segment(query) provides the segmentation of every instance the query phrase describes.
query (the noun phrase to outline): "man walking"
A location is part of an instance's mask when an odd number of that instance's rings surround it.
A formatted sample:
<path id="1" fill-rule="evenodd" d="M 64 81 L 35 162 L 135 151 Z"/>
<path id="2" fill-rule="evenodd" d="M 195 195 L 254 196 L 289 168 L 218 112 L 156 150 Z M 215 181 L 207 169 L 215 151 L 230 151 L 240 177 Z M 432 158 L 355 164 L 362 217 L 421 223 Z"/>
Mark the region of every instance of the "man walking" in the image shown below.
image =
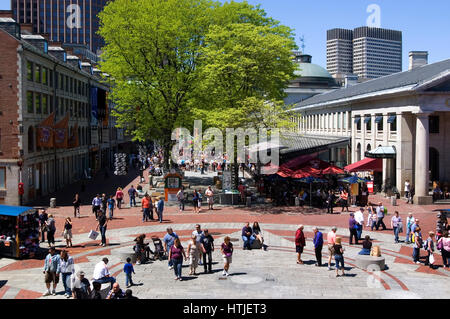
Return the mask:
<path id="1" fill-rule="evenodd" d="M 322 258 L 323 238 L 323 234 L 319 231 L 317 227 L 313 227 L 314 237 L 313 241 L 315 249 L 315 254 L 317 262 L 316 262 L 315 266 L 321 267 L 322 265 Z"/>
<path id="2" fill-rule="evenodd" d="M 203 257 L 204 273 L 212 273 L 212 253 L 214 250 L 214 240 L 212 236 L 208 233 L 210 232 L 206 228 L 201 236 L 200 242 L 203 246 L 205 250 L 205 252 L 203 252 Z M 207 260 L 208 257 L 208 262 Z"/>
<path id="3" fill-rule="evenodd" d="M 49 247 L 49 254 L 46 256 L 45 261 L 43 272 L 45 275 L 45 280 L 47 291 L 42 296 L 47 296 L 52 294 L 56 296 L 56 287 L 59 281 L 60 267 L 60 255 L 56 253 L 55 247 Z M 51 283 L 53 283 L 53 288 L 52 293 L 50 290 Z"/>
<path id="4" fill-rule="evenodd" d="M 361 239 L 363 226 L 364 220 L 364 214 L 363 216 L 364 209 L 362 206 L 357 212 L 356 212 L 354 217 L 355 217 L 357 229 L 357 239 L 359 240 Z"/>
<path id="5" fill-rule="evenodd" d="M 328 196 L 327 199 L 327 213 L 329 214 L 333 214 L 333 207 L 335 199 L 335 196 L 332 190 L 329 190 Z"/>
<path id="6" fill-rule="evenodd" d="M 332 227 L 331 231 L 327 234 L 328 253 L 329 254 L 328 263 L 328 270 L 332 270 L 331 266 L 331 262 L 332 258 L 334 255 L 334 246 L 336 242 L 336 233 L 337 229 L 336 227 Z"/>
<path id="7" fill-rule="evenodd" d="M 99 211 L 98 216 L 98 223 L 96 229 L 96 230 L 100 230 L 101 236 L 101 244 L 98 245 L 102 246 L 106 246 L 106 233 L 108 221 L 105 214 L 101 211 Z"/>
<path id="8" fill-rule="evenodd" d="M 383 230 L 385 230 L 387 229 L 383 221 L 385 214 L 385 209 L 381 202 L 379 202 L 377 208 L 376 206 L 377 219 L 376 230 L 379 230 L 379 227 L 382 226 L 383 228 Z"/>
<path id="9" fill-rule="evenodd" d="M 209 210 L 213 210 L 214 198 L 214 194 L 211 188 L 211 186 L 209 186 L 205 193 L 205 195 L 207 198 L 207 202 L 209 206 Z"/>
<path id="10" fill-rule="evenodd" d="M 163 239 L 164 245 L 164 250 L 167 256 L 171 248 L 174 244 L 174 240 L 179 237 L 178 236 L 173 230 L 171 227 L 167 228 L 167 233 L 164 237 Z M 169 270 L 173 269 L 173 263 L 171 259 L 169 259 L 168 264 Z"/>
<path id="11" fill-rule="evenodd" d="M 163 222 L 164 201 L 162 197 L 160 197 L 158 198 L 157 207 L 157 212 L 160 224 L 161 223 Z"/>
<path id="12" fill-rule="evenodd" d="M 351 246 L 353 243 L 353 237 L 355 238 L 355 242 L 356 246 L 358 244 L 357 227 L 355 218 L 353 213 L 350 213 L 349 224 L 349 229 L 350 233 L 349 242 Z"/>
<path id="13" fill-rule="evenodd" d="M 177 193 L 177 198 L 179 205 L 179 212 L 181 213 L 185 208 L 185 204 L 184 199 L 185 201 L 184 194 L 184 188 L 182 187 Z"/>
<path id="14" fill-rule="evenodd" d="M 48 215 L 45 209 L 44 208 L 41 212 L 41 213 L 39 216 L 40 227 L 41 235 L 41 241 L 42 243 L 45 242 L 45 232 L 47 232 L 47 226 L 46 222 L 48 219 Z"/>
<path id="15" fill-rule="evenodd" d="M 143 216 L 142 221 L 145 222 L 147 222 L 150 218 L 150 204 L 151 200 L 149 195 L 147 194 L 146 193 L 143 199 L 141 204 L 142 206 Z"/>
<path id="16" fill-rule="evenodd" d="M 98 193 L 94 199 L 93 198 L 92 204 L 92 208 L 93 212 L 95 215 L 96 219 L 98 219 L 98 213 L 101 209 L 102 201 L 99 194 Z"/>
<path id="17" fill-rule="evenodd" d="M 134 206 L 136 207 L 136 205 L 137 207 L 135 198 L 137 193 L 137 192 L 133 185 L 131 185 L 131 187 L 128 191 L 129 196 L 130 200 L 130 207 L 132 207 L 134 202 Z"/>

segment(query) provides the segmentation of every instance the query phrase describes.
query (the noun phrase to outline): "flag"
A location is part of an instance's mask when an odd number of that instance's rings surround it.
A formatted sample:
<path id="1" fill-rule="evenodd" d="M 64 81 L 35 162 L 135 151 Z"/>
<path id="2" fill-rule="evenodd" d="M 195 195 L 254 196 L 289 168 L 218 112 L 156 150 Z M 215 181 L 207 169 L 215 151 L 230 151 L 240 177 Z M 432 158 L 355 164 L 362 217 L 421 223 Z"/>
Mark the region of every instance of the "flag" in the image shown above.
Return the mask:
<path id="1" fill-rule="evenodd" d="M 77 122 L 73 128 L 72 133 L 69 139 L 68 146 L 69 144 L 69 148 L 74 148 L 79 146 L 79 141 L 78 128 L 78 124 Z"/>
<path id="2" fill-rule="evenodd" d="M 38 125 L 37 132 L 37 146 L 42 147 L 51 148 L 55 145 L 54 144 L 53 134 L 54 118 L 55 115 L 53 111 L 47 118 Z"/>
<path id="3" fill-rule="evenodd" d="M 67 114 L 63 119 L 54 125 L 54 131 L 55 147 L 60 148 L 68 148 L 68 129 L 69 115 Z"/>

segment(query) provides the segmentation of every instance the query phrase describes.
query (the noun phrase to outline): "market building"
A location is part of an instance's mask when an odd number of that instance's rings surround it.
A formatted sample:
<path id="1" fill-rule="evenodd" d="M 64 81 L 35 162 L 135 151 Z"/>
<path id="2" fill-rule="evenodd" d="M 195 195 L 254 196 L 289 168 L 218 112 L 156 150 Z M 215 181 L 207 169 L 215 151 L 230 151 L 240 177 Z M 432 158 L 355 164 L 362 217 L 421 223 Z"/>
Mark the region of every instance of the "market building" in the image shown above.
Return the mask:
<path id="1" fill-rule="evenodd" d="M 87 178 L 103 167 L 112 167 L 113 155 L 125 141 L 122 131 L 116 128 L 110 113 L 112 106 L 107 99 L 109 88 L 102 79 L 104 75 L 86 60 L 64 49 L 58 44 L 49 42 L 45 37 L 28 33 L 10 17 L 2 16 L 0 20 L 0 57 L 0 203 L 10 205 L 24 204 L 38 197 L 43 196 L 83 178 Z M 23 195 L 19 195 L 18 186 L 22 185 Z"/>
<path id="2" fill-rule="evenodd" d="M 420 54 L 420 64 L 412 61 L 410 70 L 393 74 L 315 96 L 297 104 L 294 109 L 300 116 L 294 119 L 297 124 L 297 132 L 309 136 L 341 138 L 346 136 L 349 141 L 347 145 L 349 164 L 372 161 L 382 160 L 381 189 L 396 187 L 403 195 L 403 185 L 407 179 L 415 186 L 415 204 L 428 204 L 432 202 L 431 194 L 433 182 L 443 188 L 450 186 L 450 154 L 447 141 L 450 134 L 450 59 L 431 64 L 423 64 L 424 55 Z M 414 59 L 414 54 L 409 56 Z"/>

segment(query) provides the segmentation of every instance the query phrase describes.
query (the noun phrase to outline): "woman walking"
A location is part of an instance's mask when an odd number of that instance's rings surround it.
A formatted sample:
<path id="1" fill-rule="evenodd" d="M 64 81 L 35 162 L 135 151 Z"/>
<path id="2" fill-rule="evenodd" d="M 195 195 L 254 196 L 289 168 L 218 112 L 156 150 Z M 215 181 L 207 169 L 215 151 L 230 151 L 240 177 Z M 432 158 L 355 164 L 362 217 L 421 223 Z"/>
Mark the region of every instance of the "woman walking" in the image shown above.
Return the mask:
<path id="1" fill-rule="evenodd" d="M 175 280 L 179 280 L 182 281 L 182 272 L 183 256 L 186 261 L 186 255 L 184 249 L 181 244 L 179 238 L 175 238 L 174 243 L 174 244 L 170 249 L 168 259 L 173 262 L 173 267 L 175 274 Z"/>
<path id="2" fill-rule="evenodd" d="M 100 210 L 98 214 L 98 223 L 96 229 L 96 230 L 100 230 L 101 236 L 101 243 L 98 245 L 101 246 L 106 246 L 106 232 L 107 228 L 108 220 L 106 217 L 106 213 Z"/>
<path id="3" fill-rule="evenodd" d="M 73 201 L 74 213 L 74 218 L 80 218 L 80 210 L 81 200 L 78 193 L 76 193 Z"/>
<path id="4" fill-rule="evenodd" d="M 123 200 L 123 197 L 124 195 L 121 187 L 119 187 L 116 192 L 116 196 L 117 204 L 118 209 L 121 209 L 121 205 Z"/>
<path id="5" fill-rule="evenodd" d="M 443 262 L 445 268 L 449 268 L 448 261 L 449 257 L 450 259 L 450 239 L 448 236 L 448 232 L 446 229 L 443 233 L 442 237 L 438 240 L 437 245 L 437 249 L 441 251 L 441 254 Z"/>
<path id="6" fill-rule="evenodd" d="M 53 216 L 54 215 L 50 214 L 46 222 L 47 227 L 48 231 L 47 232 L 47 236 L 49 247 L 55 246 L 55 240 L 54 236 L 56 231 L 55 221 Z"/>
<path id="7" fill-rule="evenodd" d="M 344 252 L 343 248 L 341 244 L 342 242 L 342 238 L 338 237 L 336 237 L 336 240 L 334 246 L 334 252 L 336 271 L 336 277 L 340 277 L 339 276 L 338 272 L 340 268 L 342 272 L 342 276 L 345 276 L 344 269 L 344 258 L 343 256 Z"/>
<path id="8" fill-rule="evenodd" d="M 199 213 L 199 194 L 197 190 L 195 188 L 193 195 L 193 199 L 194 213 Z"/>
<path id="9" fill-rule="evenodd" d="M 221 247 L 221 251 L 224 262 L 224 265 L 223 276 L 229 276 L 228 270 L 229 270 L 230 265 L 232 262 L 233 246 L 232 244 L 229 236 L 224 237 L 224 243 L 222 243 Z"/>
<path id="10" fill-rule="evenodd" d="M 72 295 L 72 288 L 71 290 L 72 282 L 71 278 L 75 271 L 73 258 L 69 256 L 68 252 L 65 250 L 63 250 L 60 255 L 60 271 L 62 275 L 62 279 L 65 292 L 64 296 L 69 299 Z"/>
<path id="11" fill-rule="evenodd" d="M 196 270 L 197 266 L 198 268 L 199 261 L 201 254 L 205 252 L 205 249 L 204 249 L 202 244 L 196 240 L 197 236 L 193 235 L 188 245 L 187 254 L 189 257 L 190 272 L 189 275 L 197 275 Z"/>
<path id="12" fill-rule="evenodd" d="M 72 225 L 71 218 L 69 217 L 67 217 L 65 221 L 63 236 L 66 241 L 66 248 L 72 247 Z"/>

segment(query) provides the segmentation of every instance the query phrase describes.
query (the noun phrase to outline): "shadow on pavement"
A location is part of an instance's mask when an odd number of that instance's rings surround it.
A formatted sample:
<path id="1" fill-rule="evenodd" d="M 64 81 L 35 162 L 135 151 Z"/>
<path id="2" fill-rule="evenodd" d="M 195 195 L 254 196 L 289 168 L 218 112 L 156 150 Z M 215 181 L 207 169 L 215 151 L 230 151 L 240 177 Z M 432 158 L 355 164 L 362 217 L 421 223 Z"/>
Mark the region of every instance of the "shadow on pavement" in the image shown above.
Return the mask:
<path id="1" fill-rule="evenodd" d="M 9 281 L 5 280 L 0 280 L 0 288 L 1 288 L 5 285 L 7 285 L 5 284 Z"/>

